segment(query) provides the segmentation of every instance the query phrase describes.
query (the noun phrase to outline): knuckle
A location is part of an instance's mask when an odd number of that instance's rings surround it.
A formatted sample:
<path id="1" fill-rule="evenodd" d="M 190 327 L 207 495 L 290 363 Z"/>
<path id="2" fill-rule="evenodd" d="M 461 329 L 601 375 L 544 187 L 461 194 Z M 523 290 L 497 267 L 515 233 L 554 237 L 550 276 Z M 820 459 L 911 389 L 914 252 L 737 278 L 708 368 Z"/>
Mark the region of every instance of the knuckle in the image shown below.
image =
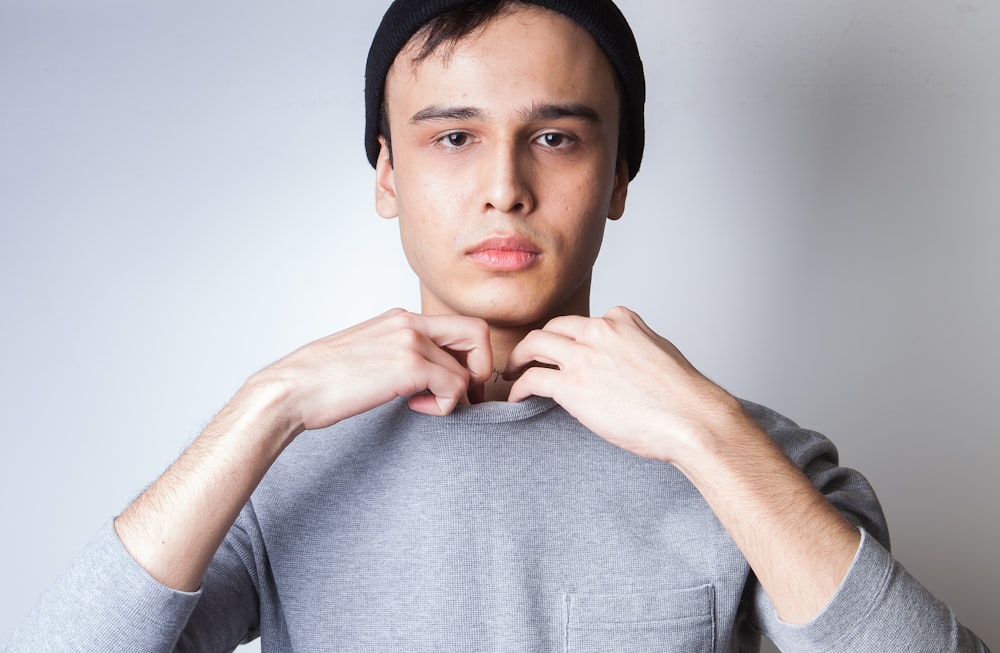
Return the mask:
<path id="1" fill-rule="evenodd" d="M 551 328 L 557 328 L 560 323 L 564 320 L 565 316 L 558 316 L 548 320 L 542 329 L 537 329 L 538 331 Z"/>
<path id="2" fill-rule="evenodd" d="M 423 356 L 411 348 L 404 348 L 400 353 L 398 359 L 403 367 L 406 369 L 413 369 L 422 363 L 424 359 Z"/>
<path id="3" fill-rule="evenodd" d="M 438 376 L 430 385 L 429 389 L 435 397 L 449 401 L 457 401 L 466 393 L 468 386 L 468 378 L 457 373 Z"/>
<path id="4" fill-rule="evenodd" d="M 401 326 L 396 333 L 402 348 L 411 352 L 416 355 L 414 349 L 422 343 L 424 339 L 424 335 L 416 329 L 409 326 Z"/>
<path id="5" fill-rule="evenodd" d="M 616 330 L 616 322 L 617 318 L 609 314 L 602 317 L 590 320 L 585 327 L 585 329 L 590 337 L 604 337 L 613 334 Z"/>
<path id="6" fill-rule="evenodd" d="M 523 371 L 518 377 L 517 382 L 520 386 L 530 389 L 537 389 L 540 387 L 542 379 L 544 378 L 543 371 L 547 368 L 541 367 L 532 367 Z"/>
<path id="7" fill-rule="evenodd" d="M 395 308 L 386 313 L 386 317 L 390 325 L 400 329 L 414 327 L 416 324 L 416 316 L 412 313 L 400 308 Z"/>
<path id="8" fill-rule="evenodd" d="M 460 324 L 463 330 L 474 335 L 477 339 L 489 341 L 490 329 L 489 325 L 484 319 L 473 317 L 464 317 L 464 322 L 455 324 Z"/>
<path id="9" fill-rule="evenodd" d="M 615 320 L 632 318 L 633 312 L 624 306 L 615 306 L 608 310 L 604 317 Z"/>
<path id="10" fill-rule="evenodd" d="M 389 310 L 382 314 L 382 317 L 389 319 L 399 318 L 398 317 L 407 313 L 404 309 L 396 307 Z"/>

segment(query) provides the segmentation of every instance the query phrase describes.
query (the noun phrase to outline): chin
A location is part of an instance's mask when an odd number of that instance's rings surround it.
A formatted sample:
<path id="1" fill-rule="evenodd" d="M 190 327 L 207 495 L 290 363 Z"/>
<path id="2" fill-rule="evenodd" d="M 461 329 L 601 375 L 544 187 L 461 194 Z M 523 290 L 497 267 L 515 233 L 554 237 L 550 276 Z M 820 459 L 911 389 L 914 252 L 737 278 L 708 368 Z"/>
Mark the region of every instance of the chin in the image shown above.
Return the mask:
<path id="1" fill-rule="evenodd" d="M 491 328 L 506 329 L 518 329 L 531 330 L 543 327 L 551 316 L 541 317 L 505 316 L 484 315 L 480 318 L 484 319 Z"/>
<path id="2" fill-rule="evenodd" d="M 506 303 L 494 303 L 487 305 L 469 306 L 470 311 L 464 314 L 484 319 L 491 327 L 504 328 L 524 328 L 528 329 L 541 328 L 552 318 L 573 312 L 565 310 L 564 306 L 554 307 L 550 305 L 521 301 Z"/>
<path id="3" fill-rule="evenodd" d="M 541 287 L 537 284 L 510 284 L 508 279 L 506 283 L 472 284 L 453 288 L 451 294 L 429 294 L 421 299 L 434 298 L 439 312 L 457 314 L 482 319 L 492 327 L 533 329 L 542 327 L 552 318 L 564 315 L 589 315 L 589 285 L 578 285 L 568 292 L 560 292 L 550 284 L 546 287 Z"/>

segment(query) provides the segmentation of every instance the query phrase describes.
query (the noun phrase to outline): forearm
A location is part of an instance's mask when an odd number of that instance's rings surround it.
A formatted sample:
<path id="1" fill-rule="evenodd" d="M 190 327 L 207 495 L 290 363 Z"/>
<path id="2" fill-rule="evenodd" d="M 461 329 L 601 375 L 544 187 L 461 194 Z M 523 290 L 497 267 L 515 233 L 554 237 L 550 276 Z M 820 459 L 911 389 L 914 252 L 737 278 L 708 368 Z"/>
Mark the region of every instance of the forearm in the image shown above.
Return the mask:
<path id="1" fill-rule="evenodd" d="M 411 397 L 411 409 L 437 414 L 448 413 L 467 392 L 470 379 L 482 382 L 489 377 L 492 364 L 488 327 L 482 320 L 457 316 L 422 316 L 395 309 L 357 326 L 310 343 L 253 376 L 186 452 L 116 520 L 116 529 L 127 550 L 153 577 L 171 588 L 191 591 L 198 588 L 207 566 L 239 512 L 277 456 L 302 430 L 324 428 L 401 396 Z M 468 367 L 460 363 L 450 351 L 460 351 Z"/>
<path id="2" fill-rule="evenodd" d="M 84 653 L 159 653 L 174 650 L 178 636 L 195 608 L 200 595 L 172 591 L 153 581 L 122 547 L 110 524 L 105 525 L 47 591 L 42 594 L 30 613 L 14 632 L 6 646 L 0 640 L 0 649 L 7 653 L 63 653 L 68 650 Z"/>
<path id="3" fill-rule="evenodd" d="M 258 382 L 252 378 L 171 467 L 139 496 L 114 522 L 117 534 L 132 557 L 157 581 L 176 590 L 193 591 L 198 588 L 210 561 L 244 505 L 274 460 L 301 429 L 281 408 L 285 393 L 278 384 Z"/>
<path id="4" fill-rule="evenodd" d="M 989 649 L 974 633 L 960 623 L 952 610 L 935 597 L 905 570 L 871 534 L 865 533 L 864 541 L 844 582 L 831 602 L 819 617 L 805 625 L 793 626 L 781 622 L 773 611 L 764 606 L 758 616 L 760 627 L 782 651 L 820 651 L 856 653 L 879 653 L 885 651 L 934 651 L 938 653 L 986 653 Z"/>
<path id="5" fill-rule="evenodd" d="M 829 603 L 846 575 L 860 543 L 860 532 L 840 514 L 749 415 L 734 400 L 723 404 L 728 408 L 717 413 L 707 429 L 691 436 L 685 455 L 673 461 L 699 490 L 743 553 L 780 617 L 787 623 L 803 623 L 815 617 Z"/>
<path id="6" fill-rule="evenodd" d="M 692 481 L 738 545 L 784 619 L 803 622 L 818 613 L 837 590 L 858 548 L 859 532 L 841 516 L 733 397 L 699 373 L 670 342 L 655 334 L 635 313 L 618 307 L 600 318 L 559 317 L 526 337 L 509 356 L 506 373 L 521 375 L 510 391 L 514 402 L 533 394 L 554 398 L 579 420 L 607 440 L 638 455 L 673 463 Z M 549 364 L 544 368 L 530 366 L 533 360 Z"/>

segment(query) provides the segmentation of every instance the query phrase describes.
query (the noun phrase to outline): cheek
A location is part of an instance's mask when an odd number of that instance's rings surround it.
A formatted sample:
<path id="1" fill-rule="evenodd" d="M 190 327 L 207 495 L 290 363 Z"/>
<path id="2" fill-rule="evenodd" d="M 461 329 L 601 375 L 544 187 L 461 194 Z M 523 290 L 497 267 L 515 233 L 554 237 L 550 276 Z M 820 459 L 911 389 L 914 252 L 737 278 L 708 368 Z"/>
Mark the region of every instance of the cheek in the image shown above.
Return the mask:
<path id="1" fill-rule="evenodd" d="M 563 273 L 575 277 L 582 275 L 589 274 L 598 256 L 603 241 L 604 229 L 607 219 L 592 213 L 587 219 L 573 221 L 563 233 L 561 246 L 562 252 L 559 258 L 562 260 Z"/>
<path id="2" fill-rule="evenodd" d="M 582 216 L 575 226 L 573 237 L 575 250 L 578 254 L 577 258 L 580 265 L 592 266 L 596 260 L 602 245 L 608 220 L 608 211 L 610 198 L 603 195 L 589 197 L 586 207 L 577 206 L 578 215 Z"/>
<path id="3" fill-rule="evenodd" d="M 410 265 L 418 274 L 425 269 L 427 261 L 434 258 L 434 248 L 433 229 L 424 223 L 421 217 L 400 213 L 399 224 L 401 243 L 406 258 Z"/>
<path id="4" fill-rule="evenodd" d="M 603 218 L 607 219 L 615 185 L 615 169 L 603 163 L 594 162 L 588 169 L 577 175 L 570 186 L 564 187 L 563 200 L 567 206 L 572 205 L 576 211 L 590 215 L 600 214 Z"/>
<path id="5" fill-rule="evenodd" d="M 425 195 L 421 190 L 417 190 L 419 196 L 408 196 L 406 201 L 401 201 L 398 222 L 402 246 L 406 257 L 411 267 L 420 275 L 428 273 L 451 257 L 459 246 L 454 220 L 449 217 L 455 214 L 446 203 L 431 201 L 438 196 L 429 193 Z"/>
<path id="6" fill-rule="evenodd" d="M 434 207 L 428 204 L 428 196 L 433 197 L 421 184 L 409 179 L 408 183 L 397 184 L 397 193 L 399 213 L 398 218 L 401 240 L 408 258 L 419 257 L 433 239 L 435 225 L 431 223 L 431 218 L 435 213 Z"/>
<path id="7" fill-rule="evenodd" d="M 449 218 L 455 215 L 462 204 L 464 190 L 460 179 L 454 174 L 421 174 L 416 175 L 406 175 L 401 181 L 397 181 L 397 194 L 400 216 L 407 216 L 421 228 L 427 227 L 433 229 L 435 225 L 445 226 Z M 397 172 L 397 180 L 401 176 Z"/>
<path id="8" fill-rule="evenodd" d="M 585 252 L 588 260 L 588 264 L 592 266 L 596 260 L 602 245 L 604 236 L 604 230 L 608 220 L 604 217 L 596 217 L 581 233 L 582 238 L 581 249 Z"/>

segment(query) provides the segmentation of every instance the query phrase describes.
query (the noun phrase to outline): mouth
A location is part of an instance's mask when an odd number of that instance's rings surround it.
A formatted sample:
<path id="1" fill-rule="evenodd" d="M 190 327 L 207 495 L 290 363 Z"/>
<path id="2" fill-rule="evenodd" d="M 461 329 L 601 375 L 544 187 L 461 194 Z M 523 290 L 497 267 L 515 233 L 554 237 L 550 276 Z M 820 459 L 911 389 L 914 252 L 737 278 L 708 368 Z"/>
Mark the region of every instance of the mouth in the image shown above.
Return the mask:
<path id="1" fill-rule="evenodd" d="M 467 252 L 467 256 L 477 263 L 491 270 L 509 272 L 523 270 L 534 264 L 541 255 L 540 248 L 529 240 L 520 236 L 503 236 L 490 238 L 478 244 Z"/>

